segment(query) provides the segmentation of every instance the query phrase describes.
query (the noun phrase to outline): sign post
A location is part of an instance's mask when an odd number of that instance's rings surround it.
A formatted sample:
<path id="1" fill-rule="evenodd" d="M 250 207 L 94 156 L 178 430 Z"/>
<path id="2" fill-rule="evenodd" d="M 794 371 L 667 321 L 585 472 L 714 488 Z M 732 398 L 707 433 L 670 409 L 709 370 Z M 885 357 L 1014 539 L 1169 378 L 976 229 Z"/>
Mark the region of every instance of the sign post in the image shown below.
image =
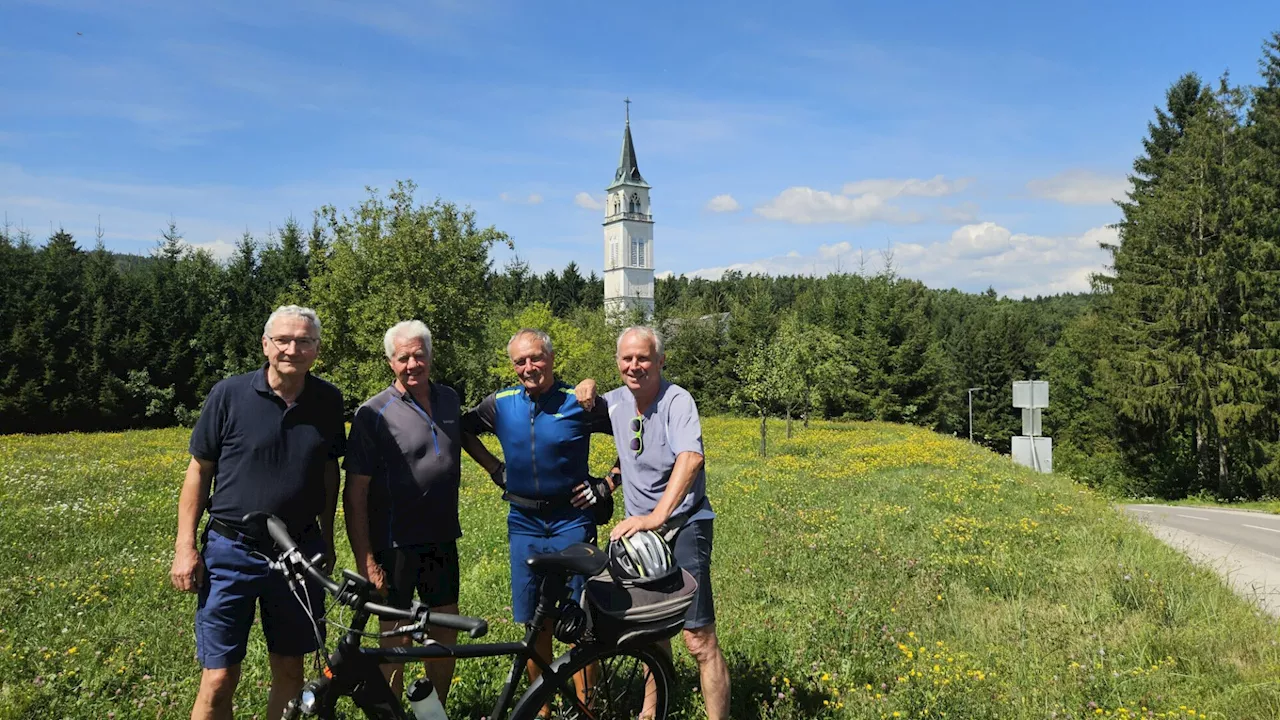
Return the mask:
<path id="1" fill-rule="evenodd" d="M 1052 445 L 1051 438 L 1042 436 L 1042 411 L 1049 406 L 1049 389 L 1047 381 L 1015 381 L 1012 388 L 1013 400 L 1013 407 L 1021 409 L 1023 434 L 1012 438 L 1012 455 L 1015 463 L 1046 473 L 1052 472 Z"/>
<path id="2" fill-rule="evenodd" d="M 980 387 L 972 387 L 968 389 L 968 400 L 969 422 L 969 441 L 973 443 L 973 393 L 985 389 Z"/>

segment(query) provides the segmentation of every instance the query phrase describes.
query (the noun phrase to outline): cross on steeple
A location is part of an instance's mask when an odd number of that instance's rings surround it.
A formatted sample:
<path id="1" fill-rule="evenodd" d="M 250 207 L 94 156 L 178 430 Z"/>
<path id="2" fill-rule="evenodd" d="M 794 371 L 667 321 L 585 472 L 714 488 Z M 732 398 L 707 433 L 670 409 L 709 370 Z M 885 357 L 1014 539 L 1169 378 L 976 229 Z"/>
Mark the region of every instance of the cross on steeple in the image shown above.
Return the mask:
<path id="1" fill-rule="evenodd" d="M 624 139 L 618 168 L 615 174 L 615 184 L 628 183 L 641 187 L 649 187 L 639 172 L 629 122 L 629 106 L 631 102 L 628 96 L 624 101 L 626 105 L 626 124 L 624 128 Z"/>

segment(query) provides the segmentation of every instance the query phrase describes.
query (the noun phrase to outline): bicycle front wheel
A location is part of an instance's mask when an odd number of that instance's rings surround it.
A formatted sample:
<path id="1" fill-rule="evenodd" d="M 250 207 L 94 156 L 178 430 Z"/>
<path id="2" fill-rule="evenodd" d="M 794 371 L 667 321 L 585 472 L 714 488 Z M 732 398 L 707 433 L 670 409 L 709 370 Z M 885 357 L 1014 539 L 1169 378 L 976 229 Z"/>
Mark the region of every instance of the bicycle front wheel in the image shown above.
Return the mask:
<path id="1" fill-rule="evenodd" d="M 553 673 L 543 675 L 526 692 L 513 711 L 512 720 L 533 720 L 541 716 L 561 720 L 665 720 L 669 716 L 674 674 L 672 663 L 665 652 L 657 646 L 609 647 L 587 645 L 574 648 L 552 663 Z M 544 707 L 549 709 L 550 715 L 540 715 Z"/>

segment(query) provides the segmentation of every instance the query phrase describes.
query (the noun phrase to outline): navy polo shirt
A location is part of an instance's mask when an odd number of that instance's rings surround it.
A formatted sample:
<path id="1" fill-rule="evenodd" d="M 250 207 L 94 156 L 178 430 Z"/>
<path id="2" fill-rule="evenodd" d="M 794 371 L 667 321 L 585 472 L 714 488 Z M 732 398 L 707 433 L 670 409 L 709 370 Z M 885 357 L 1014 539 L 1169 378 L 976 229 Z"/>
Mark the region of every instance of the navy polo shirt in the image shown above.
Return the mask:
<path id="1" fill-rule="evenodd" d="M 243 529 L 242 516 L 253 511 L 270 512 L 285 521 L 294 535 L 315 524 L 325 505 L 324 466 L 345 454 L 344 407 L 341 393 L 335 386 L 308 373 L 303 389 L 291 408 L 269 388 L 265 365 L 256 371 L 223 379 L 211 389 L 189 441 L 191 456 L 216 463 L 209 515 L 233 527 Z"/>
<path id="2" fill-rule="evenodd" d="M 461 468 L 460 400 L 453 388 L 432 382 L 430 386 L 430 415 L 407 393 L 401 392 L 394 384 L 362 404 L 352 421 L 349 451 L 343 461 L 347 474 L 369 475 L 368 518 L 370 542 L 373 550 L 454 541 L 462 535 L 458 510 Z"/>

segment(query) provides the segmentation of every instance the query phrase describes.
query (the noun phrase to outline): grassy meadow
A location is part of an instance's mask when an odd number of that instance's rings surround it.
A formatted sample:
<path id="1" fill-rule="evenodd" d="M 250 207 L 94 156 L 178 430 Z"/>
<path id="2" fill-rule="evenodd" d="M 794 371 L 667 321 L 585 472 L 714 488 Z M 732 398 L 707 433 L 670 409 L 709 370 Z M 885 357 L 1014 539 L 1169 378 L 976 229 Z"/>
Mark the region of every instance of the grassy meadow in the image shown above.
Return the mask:
<path id="1" fill-rule="evenodd" d="M 1231 594 L 1216 578 L 1152 539 L 1098 497 L 1060 476 L 1038 476 L 962 441 L 899 425 L 818 423 L 787 441 L 774 425 L 769 459 L 757 458 L 757 421 L 713 418 L 704 422 L 711 498 L 717 513 L 714 577 L 721 639 L 731 667 L 734 718 L 1280 718 L 1280 635 L 1276 623 Z M 188 430 L 0 437 L 0 718 L 153 718 L 186 716 L 197 685 L 192 619 L 196 600 L 169 587 L 168 574 Z M 490 639 L 515 638 L 520 632 L 509 620 L 504 506 L 487 478 L 464 459 L 462 611 L 491 619 Z M 501 675 L 496 662 L 462 661 L 449 702 L 451 717 L 480 717 L 492 704 Z M 262 717 L 266 695 L 265 645 L 255 628 L 238 698 L 237 717 Z M 701 716 L 694 666 L 679 649 L 681 717 Z M 612 459 L 612 447 L 602 438 L 592 455 L 598 470 Z M 344 540 L 339 542 L 339 566 L 353 566 Z"/>

